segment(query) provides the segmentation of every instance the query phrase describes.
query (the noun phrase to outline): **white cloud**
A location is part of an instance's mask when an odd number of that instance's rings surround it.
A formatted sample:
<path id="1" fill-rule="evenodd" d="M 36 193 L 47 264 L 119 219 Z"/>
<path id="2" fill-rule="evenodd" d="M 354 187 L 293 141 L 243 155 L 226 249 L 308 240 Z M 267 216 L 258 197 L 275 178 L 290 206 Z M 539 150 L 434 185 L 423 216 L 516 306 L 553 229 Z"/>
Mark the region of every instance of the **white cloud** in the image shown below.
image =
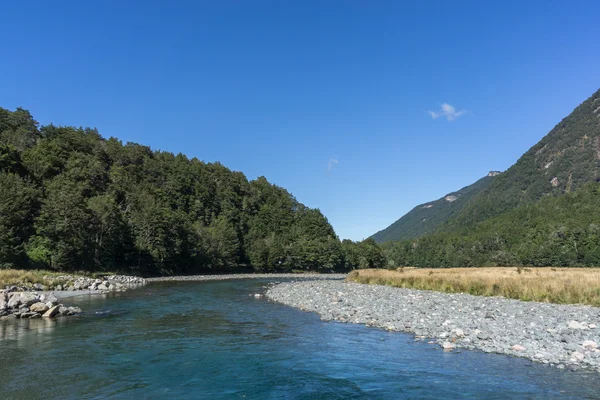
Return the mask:
<path id="1" fill-rule="evenodd" d="M 465 114 L 466 110 L 461 110 L 457 111 L 454 106 L 447 103 L 443 103 L 439 111 L 427 111 L 434 120 L 440 117 L 446 117 L 448 121 L 452 121 Z"/>
<path id="2" fill-rule="evenodd" d="M 339 161 L 337 157 L 331 157 L 328 162 L 328 171 L 331 171 L 338 163 L 339 165 Z"/>

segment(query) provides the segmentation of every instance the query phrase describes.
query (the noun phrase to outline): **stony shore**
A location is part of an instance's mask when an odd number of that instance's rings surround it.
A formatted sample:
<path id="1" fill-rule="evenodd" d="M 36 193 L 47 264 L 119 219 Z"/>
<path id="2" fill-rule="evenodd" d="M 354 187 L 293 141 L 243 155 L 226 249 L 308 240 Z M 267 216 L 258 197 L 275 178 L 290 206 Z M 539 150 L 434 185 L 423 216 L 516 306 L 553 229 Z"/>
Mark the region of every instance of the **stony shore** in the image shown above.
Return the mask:
<path id="1" fill-rule="evenodd" d="M 146 278 L 146 282 L 159 282 L 182 281 L 212 281 L 219 280 L 242 279 L 280 279 L 291 278 L 296 279 L 303 278 L 301 279 L 338 280 L 343 279 L 348 275 L 344 274 L 325 274 L 303 273 L 271 273 L 267 274 L 234 274 L 212 275 L 171 276 L 150 278 Z"/>
<path id="2" fill-rule="evenodd" d="M 446 351 L 462 348 L 521 357 L 561 368 L 588 368 L 600 371 L 600 308 L 587 306 L 526 302 L 498 297 L 481 297 L 464 294 L 454 294 L 332 281 L 283 282 L 269 288 L 265 296 L 272 300 L 307 311 L 319 313 L 321 319 L 361 324 L 393 331 L 400 331 L 414 334 L 418 340 L 423 340 Z"/>
<path id="3" fill-rule="evenodd" d="M 60 303 L 59 299 L 86 294 L 100 294 L 125 290 L 129 287 L 145 284 L 146 280 L 135 276 L 113 275 L 100 278 L 92 278 L 69 275 L 63 275 L 46 279 L 46 284 L 32 284 L 10 285 L 0 290 L 0 320 L 7 320 L 19 318 L 26 319 L 45 317 L 51 318 L 59 316 L 69 316 L 79 314 L 83 311 L 77 307 L 68 307 Z"/>
<path id="4" fill-rule="evenodd" d="M 123 291 L 127 289 L 127 286 L 136 285 L 142 285 L 146 283 L 145 279 L 140 277 L 123 275 L 111 275 L 102 277 L 94 278 L 72 275 L 62 275 L 58 276 L 50 276 L 44 277 L 45 284 L 36 283 L 34 284 L 25 284 L 4 286 L 4 289 L 9 292 L 40 291 L 70 291 L 97 291 L 101 292 L 116 291 Z"/>
<path id="5" fill-rule="evenodd" d="M 54 294 L 50 293 L 24 292 L 8 292 L 4 290 L 0 292 L 0 320 L 6 320 L 19 318 L 24 319 L 41 318 L 39 317 L 52 318 L 59 316 L 66 316 L 75 315 L 81 313 L 81 309 L 77 307 L 67 307 L 59 302 L 58 298 Z"/>

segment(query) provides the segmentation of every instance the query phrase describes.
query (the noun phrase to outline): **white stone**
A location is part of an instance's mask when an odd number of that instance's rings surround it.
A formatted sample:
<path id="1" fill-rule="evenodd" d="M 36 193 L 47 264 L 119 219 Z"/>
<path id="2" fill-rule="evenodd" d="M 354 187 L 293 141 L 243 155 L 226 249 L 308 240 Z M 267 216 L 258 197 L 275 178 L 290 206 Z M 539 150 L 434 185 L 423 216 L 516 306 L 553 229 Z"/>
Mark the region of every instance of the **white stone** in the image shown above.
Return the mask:
<path id="1" fill-rule="evenodd" d="M 454 331 L 455 335 L 458 337 L 464 337 L 465 335 L 463 330 L 459 328 L 456 328 Z"/>
<path id="2" fill-rule="evenodd" d="M 443 342 L 441 346 L 445 351 L 450 351 L 454 349 L 455 347 L 456 346 L 452 343 L 447 341 L 445 342 Z"/>
<path id="3" fill-rule="evenodd" d="M 524 351 L 525 349 L 526 348 L 521 345 L 515 344 L 517 345 L 513 345 L 512 348 L 515 351 Z"/>
<path id="4" fill-rule="evenodd" d="M 588 324 L 581 323 L 573 320 L 569 322 L 568 327 L 568 328 L 573 329 L 582 330 L 588 328 L 587 325 Z"/>
<path id="5" fill-rule="evenodd" d="M 598 346 L 599 345 L 595 342 L 590 340 L 586 340 L 582 343 L 582 347 L 587 350 L 593 350 L 597 348 Z"/>
<path id="6" fill-rule="evenodd" d="M 571 360 L 579 361 L 583 360 L 585 356 L 584 354 L 577 351 L 571 354 Z"/>

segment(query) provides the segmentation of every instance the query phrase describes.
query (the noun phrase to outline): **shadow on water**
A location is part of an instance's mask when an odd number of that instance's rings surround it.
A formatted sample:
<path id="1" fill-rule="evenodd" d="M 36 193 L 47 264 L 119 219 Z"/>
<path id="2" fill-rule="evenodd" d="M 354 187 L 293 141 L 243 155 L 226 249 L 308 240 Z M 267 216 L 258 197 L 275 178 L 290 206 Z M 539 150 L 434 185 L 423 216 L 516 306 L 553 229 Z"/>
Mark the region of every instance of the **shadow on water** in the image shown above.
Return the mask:
<path id="1" fill-rule="evenodd" d="M 0 324 L 0 398 L 20 399 L 57 398 L 76 399 L 129 398 L 160 399 L 231 399 L 387 399 L 410 398 L 595 398 L 600 391 L 599 374 L 562 371 L 520 359 L 467 351 L 449 354 L 441 352 L 438 347 L 414 342 L 412 336 L 382 331 L 357 325 L 323 322 L 313 315 L 248 295 L 264 291 L 265 280 L 241 280 L 236 281 L 161 283 L 115 295 L 73 297 L 68 302 L 85 310 L 83 316 L 50 320 L 26 320 Z"/>

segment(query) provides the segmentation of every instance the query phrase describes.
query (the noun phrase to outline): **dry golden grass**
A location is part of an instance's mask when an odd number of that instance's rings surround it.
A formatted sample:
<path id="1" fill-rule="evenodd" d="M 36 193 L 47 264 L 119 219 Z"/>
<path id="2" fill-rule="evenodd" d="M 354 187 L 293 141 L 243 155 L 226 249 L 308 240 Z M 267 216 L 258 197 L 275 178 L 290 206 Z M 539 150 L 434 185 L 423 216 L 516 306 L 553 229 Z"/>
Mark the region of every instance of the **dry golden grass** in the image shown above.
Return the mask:
<path id="1" fill-rule="evenodd" d="M 111 275 L 114 273 L 103 272 L 105 273 L 68 273 L 43 270 L 27 270 L 5 269 L 0 269 L 0 289 L 6 286 L 17 285 L 22 285 L 29 286 L 37 283 L 52 287 L 61 284 L 67 283 L 70 279 L 66 279 L 62 280 L 58 279 L 46 279 L 43 277 L 55 277 L 67 275 L 74 276 L 82 276 L 95 277 L 98 275 Z"/>
<path id="2" fill-rule="evenodd" d="M 348 281 L 360 283 L 375 284 L 417 289 L 456 293 L 466 293 L 485 296 L 500 296 L 527 301 L 533 301 L 559 303 L 586 304 L 600 307 L 600 268 L 529 268 L 495 267 L 493 268 L 463 268 L 433 269 L 401 268 L 397 270 L 385 270 L 369 269 L 352 271 L 347 277 Z"/>
<path id="3" fill-rule="evenodd" d="M 49 271 L 37 270 L 22 270 L 8 269 L 0 270 L 0 289 L 7 285 L 11 285 L 34 284 L 36 283 L 45 284 L 44 276 L 61 275 Z"/>

